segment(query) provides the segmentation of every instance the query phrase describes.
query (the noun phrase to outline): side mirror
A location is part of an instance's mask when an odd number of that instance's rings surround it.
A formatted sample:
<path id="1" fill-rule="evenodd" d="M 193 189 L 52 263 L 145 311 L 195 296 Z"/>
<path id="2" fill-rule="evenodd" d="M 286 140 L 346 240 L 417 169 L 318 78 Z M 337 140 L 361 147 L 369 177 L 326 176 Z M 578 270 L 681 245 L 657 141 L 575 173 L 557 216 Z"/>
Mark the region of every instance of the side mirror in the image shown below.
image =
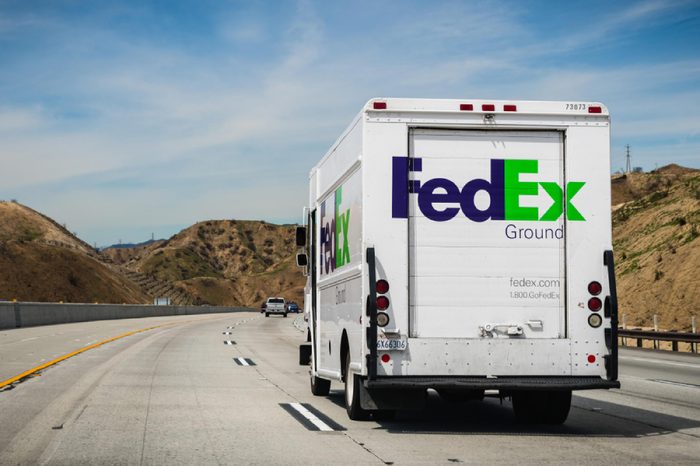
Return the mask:
<path id="1" fill-rule="evenodd" d="M 306 227 L 301 226 L 297 226 L 296 229 L 296 246 L 298 247 L 302 247 L 306 246 Z"/>
<path id="2" fill-rule="evenodd" d="M 308 256 L 304 253 L 298 253 L 296 256 L 296 263 L 298 267 L 307 267 L 308 265 Z"/>

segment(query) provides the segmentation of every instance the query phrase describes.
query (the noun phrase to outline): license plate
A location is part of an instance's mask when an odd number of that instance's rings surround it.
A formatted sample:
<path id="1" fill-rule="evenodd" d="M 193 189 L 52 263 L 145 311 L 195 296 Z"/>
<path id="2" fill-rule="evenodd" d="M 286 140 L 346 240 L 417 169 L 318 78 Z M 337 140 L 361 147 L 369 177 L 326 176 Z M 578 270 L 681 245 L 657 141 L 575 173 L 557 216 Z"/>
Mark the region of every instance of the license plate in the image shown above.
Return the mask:
<path id="1" fill-rule="evenodd" d="M 407 349 L 407 340 L 403 339 L 378 339 L 377 342 L 377 350 L 394 350 L 403 351 Z"/>

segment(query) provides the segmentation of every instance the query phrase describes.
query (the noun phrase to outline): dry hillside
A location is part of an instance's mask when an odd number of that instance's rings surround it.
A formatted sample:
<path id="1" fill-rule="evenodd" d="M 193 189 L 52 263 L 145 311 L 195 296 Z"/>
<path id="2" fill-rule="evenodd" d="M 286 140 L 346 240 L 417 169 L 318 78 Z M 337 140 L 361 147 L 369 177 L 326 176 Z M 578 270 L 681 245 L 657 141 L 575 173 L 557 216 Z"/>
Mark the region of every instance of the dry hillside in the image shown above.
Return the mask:
<path id="1" fill-rule="evenodd" d="M 294 264 L 294 256 L 296 249 L 294 242 L 294 226 L 281 226 L 259 221 L 225 220 L 213 220 L 195 224 L 167 240 L 131 250 L 109 251 L 115 261 L 125 267 L 170 283 L 185 290 L 197 304 L 258 306 L 267 296 L 278 295 L 301 303 L 305 279 Z"/>
<path id="2" fill-rule="evenodd" d="M 13 202 L 0 202 L 0 299 L 14 299 L 26 301 L 55 302 L 79 302 L 143 303 L 151 300 L 139 287 L 121 274 L 106 266 L 92 248 L 51 219 L 23 205 Z"/>
<path id="3" fill-rule="evenodd" d="M 659 315 L 659 326 L 666 329 L 689 330 L 691 315 L 700 315 L 700 224 L 700 171 L 669 164 L 650 173 L 633 173 L 612 177 L 613 233 L 621 316 L 626 313 L 628 325 L 651 326 L 654 314 Z"/>

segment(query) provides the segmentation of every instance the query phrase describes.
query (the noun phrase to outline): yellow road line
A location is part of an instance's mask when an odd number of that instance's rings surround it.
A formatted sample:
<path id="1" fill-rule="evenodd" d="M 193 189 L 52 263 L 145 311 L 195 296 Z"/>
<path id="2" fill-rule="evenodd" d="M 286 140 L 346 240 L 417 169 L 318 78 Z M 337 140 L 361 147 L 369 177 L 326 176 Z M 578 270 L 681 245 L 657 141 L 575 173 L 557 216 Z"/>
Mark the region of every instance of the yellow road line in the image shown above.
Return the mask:
<path id="1" fill-rule="evenodd" d="M 132 335 L 154 329 L 170 325 L 175 325 L 172 323 L 165 324 L 132 331 L 98 342 L 54 359 L 39 366 L 35 367 L 4 381 L 0 382 L 0 389 L 12 384 L 46 368 L 91 349 L 93 349 L 110 342 Z"/>

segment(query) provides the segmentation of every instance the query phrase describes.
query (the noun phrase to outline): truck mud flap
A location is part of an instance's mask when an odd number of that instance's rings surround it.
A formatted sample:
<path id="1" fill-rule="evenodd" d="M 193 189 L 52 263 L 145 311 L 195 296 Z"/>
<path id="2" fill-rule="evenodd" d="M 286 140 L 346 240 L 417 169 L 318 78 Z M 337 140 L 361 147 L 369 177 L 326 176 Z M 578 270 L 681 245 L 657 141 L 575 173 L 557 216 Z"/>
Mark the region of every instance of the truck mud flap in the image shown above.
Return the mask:
<path id="1" fill-rule="evenodd" d="M 299 347 L 299 365 L 310 365 L 311 363 L 312 348 L 310 343 L 305 344 L 301 344 Z"/>
<path id="2" fill-rule="evenodd" d="M 620 388 L 620 382 L 608 380 L 599 377 L 573 376 L 542 376 L 478 377 L 474 376 L 464 377 L 431 377 L 409 376 L 393 377 L 379 377 L 374 380 L 365 381 L 366 389 L 372 393 L 384 390 L 399 390 L 426 389 L 430 388 L 438 390 L 443 389 L 481 389 L 510 391 L 519 390 L 575 390 Z"/>
<path id="3" fill-rule="evenodd" d="M 420 387 L 404 387 L 397 389 L 394 387 L 388 390 L 384 389 L 368 389 L 365 383 L 360 384 L 360 404 L 363 409 L 370 410 L 395 410 L 418 409 L 424 408 L 426 401 L 426 390 Z"/>

